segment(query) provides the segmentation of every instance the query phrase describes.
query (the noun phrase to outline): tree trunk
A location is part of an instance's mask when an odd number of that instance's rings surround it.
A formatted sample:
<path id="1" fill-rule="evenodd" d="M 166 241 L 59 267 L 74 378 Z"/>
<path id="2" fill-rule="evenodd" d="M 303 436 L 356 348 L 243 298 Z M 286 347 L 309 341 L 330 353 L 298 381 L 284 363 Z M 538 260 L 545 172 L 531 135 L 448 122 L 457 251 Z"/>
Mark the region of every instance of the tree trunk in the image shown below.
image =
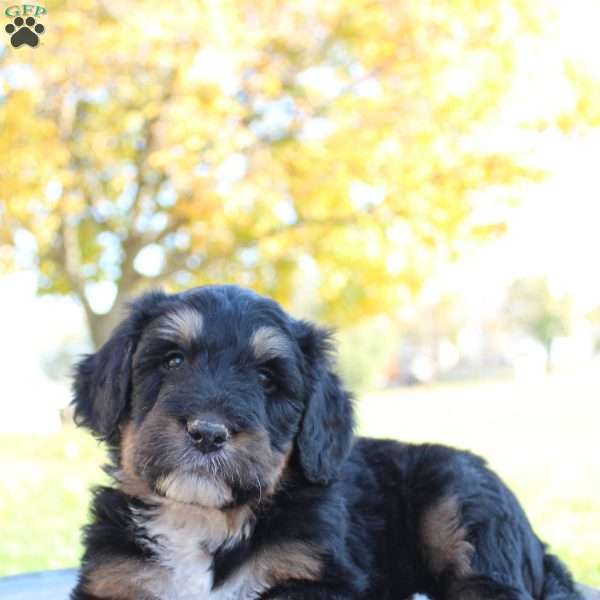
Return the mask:
<path id="1" fill-rule="evenodd" d="M 545 374 L 548 375 L 552 374 L 553 370 L 552 357 L 552 345 L 553 339 L 545 342 L 544 346 L 546 353 L 545 370 Z"/>
<path id="2" fill-rule="evenodd" d="M 111 333 L 125 316 L 125 307 L 129 296 L 119 292 L 112 307 L 108 313 L 104 314 L 98 314 L 91 311 L 86 311 L 86 318 L 90 333 L 90 336 L 95 350 L 101 347 L 108 339 Z"/>

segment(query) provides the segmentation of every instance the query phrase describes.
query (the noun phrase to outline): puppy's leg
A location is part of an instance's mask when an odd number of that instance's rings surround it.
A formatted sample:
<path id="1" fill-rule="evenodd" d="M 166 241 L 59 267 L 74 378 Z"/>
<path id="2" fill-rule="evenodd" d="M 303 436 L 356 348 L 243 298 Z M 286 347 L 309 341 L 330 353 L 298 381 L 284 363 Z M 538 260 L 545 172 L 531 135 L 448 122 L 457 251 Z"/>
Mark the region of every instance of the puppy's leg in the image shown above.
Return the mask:
<path id="1" fill-rule="evenodd" d="M 469 538 L 462 514 L 459 498 L 455 495 L 447 495 L 426 508 L 422 515 L 420 527 L 420 546 L 426 567 L 433 583 L 428 591 L 435 599 L 454 600 L 516 600 L 520 597 L 513 589 L 476 572 L 473 566 L 473 558 L 476 552 L 476 547 Z"/>
<path id="2" fill-rule="evenodd" d="M 582 600 L 568 572 L 559 560 L 547 554 L 544 546 L 534 533 L 523 510 L 514 496 L 497 475 L 487 468 L 483 460 L 469 453 L 434 446 L 426 449 L 420 464 L 421 483 L 419 489 L 421 500 L 429 497 L 429 503 L 422 511 L 420 523 L 420 545 L 426 568 L 429 572 L 434 597 L 452 600 Z"/>
<path id="3" fill-rule="evenodd" d="M 462 503 L 463 519 L 468 532 L 468 538 L 474 548 L 471 564 L 474 573 L 505 586 L 513 591 L 509 597 L 542 600 L 581 600 L 581 596 L 565 566 L 555 557 L 547 553 L 546 547 L 535 534 L 522 508 L 515 497 L 493 472 L 485 469 L 482 475 L 487 481 L 475 497 L 466 496 Z"/>

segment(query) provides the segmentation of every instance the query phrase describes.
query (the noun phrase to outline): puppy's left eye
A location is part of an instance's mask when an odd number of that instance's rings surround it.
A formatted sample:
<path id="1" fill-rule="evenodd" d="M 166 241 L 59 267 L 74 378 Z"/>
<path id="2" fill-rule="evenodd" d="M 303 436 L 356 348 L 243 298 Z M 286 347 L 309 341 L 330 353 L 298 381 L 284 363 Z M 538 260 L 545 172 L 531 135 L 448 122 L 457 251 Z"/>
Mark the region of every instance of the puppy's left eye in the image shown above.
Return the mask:
<path id="1" fill-rule="evenodd" d="M 259 378 L 262 385 L 264 389 L 267 393 L 273 392 L 276 387 L 275 376 L 273 372 L 270 368 L 266 367 L 261 367 L 259 370 Z"/>
<path id="2" fill-rule="evenodd" d="M 179 368 L 184 362 L 185 358 L 181 352 L 170 352 L 165 358 L 163 362 L 163 366 L 168 370 L 174 370 Z"/>

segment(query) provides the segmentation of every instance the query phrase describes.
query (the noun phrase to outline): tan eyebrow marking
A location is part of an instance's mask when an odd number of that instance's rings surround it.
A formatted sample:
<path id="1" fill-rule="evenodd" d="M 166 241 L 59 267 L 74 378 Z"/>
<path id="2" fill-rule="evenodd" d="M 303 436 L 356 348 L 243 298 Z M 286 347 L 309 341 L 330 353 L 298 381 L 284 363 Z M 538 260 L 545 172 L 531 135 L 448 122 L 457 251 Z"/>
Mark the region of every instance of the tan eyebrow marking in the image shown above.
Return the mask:
<path id="1" fill-rule="evenodd" d="M 169 338 L 177 338 L 184 344 L 189 345 L 202 333 L 203 325 L 203 315 L 196 310 L 188 306 L 185 306 L 174 310 L 162 317 L 158 329 L 159 334 Z"/>
<path id="2" fill-rule="evenodd" d="M 274 327 L 266 326 L 262 326 L 256 330 L 252 336 L 251 344 L 255 357 L 259 360 L 267 360 L 281 356 L 287 356 L 291 353 L 289 343 L 284 334 Z"/>

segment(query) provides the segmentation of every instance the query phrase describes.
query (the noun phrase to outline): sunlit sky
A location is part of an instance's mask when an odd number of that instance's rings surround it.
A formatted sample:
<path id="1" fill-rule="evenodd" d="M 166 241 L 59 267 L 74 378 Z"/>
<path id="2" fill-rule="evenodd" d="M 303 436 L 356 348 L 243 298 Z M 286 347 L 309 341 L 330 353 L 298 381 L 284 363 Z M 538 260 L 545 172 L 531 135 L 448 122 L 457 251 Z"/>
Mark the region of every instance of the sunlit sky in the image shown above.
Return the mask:
<path id="1" fill-rule="evenodd" d="M 600 249 L 600 171 L 597 164 L 600 153 L 600 133 L 557 143 L 551 161 L 551 171 L 546 180 L 541 183 L 524 185 L 517 195 L 521 202 L 519 206 L 509 210 L 507 222 L 508 231 L 501 239 L 482 248 L 450 269 L 444 280 L 453 279 L 453 289 L 464 292 L 467 297 L 480 294 L 502 300 L 502 291 L 511 280 L 521 277 L 546 276 L 555 294 L 571 294 L 581 311 L 586 311 L 600 304 L 600 277 L 595 276 Z"/>
<path id="2" fill-rule="evenodd" d="M 557 294 L 570 293 L 582 312 L 600 304 L 600 277 L 595 276 L 597 259 L 600 255 L 600 131 L 572 132 L 567 135 L 553 127 L 541 133 L 529 127 L 518 133 L 509 125 L 516 122 L 531 123 L 542 118 L 551 121 L 558 113 L 572 110 L 575 97 L 564 75 L 564 59 L 575 61 L 600 80 L 600 44 L 598 34 L 600 23 L 600 2 L 593 0 L 548 2 L 549 10 L 556 10 L 557 20 L 549 33 L 539 40 L 526 39 L 519 43 L 519 57 L 515 83 L 504 104 L 500 121 L 493 130 L 487 143 L 492 147 L 517 147 L 527 162 L 546 171 L 547 177 L 540 183 L 523 185 L 515 190 L 514 196 L 520 203 L 507 214 L 508 232 L 502 239 L 483 248 L 453 268 L 445 280 L 452 276 L 455 289 L 462 289 L 467 297 L 480 297 L 482 302 L 488 302 L 490 297 L 500 300 L 501 290 L 515 277 L 545 275 Z"/>

